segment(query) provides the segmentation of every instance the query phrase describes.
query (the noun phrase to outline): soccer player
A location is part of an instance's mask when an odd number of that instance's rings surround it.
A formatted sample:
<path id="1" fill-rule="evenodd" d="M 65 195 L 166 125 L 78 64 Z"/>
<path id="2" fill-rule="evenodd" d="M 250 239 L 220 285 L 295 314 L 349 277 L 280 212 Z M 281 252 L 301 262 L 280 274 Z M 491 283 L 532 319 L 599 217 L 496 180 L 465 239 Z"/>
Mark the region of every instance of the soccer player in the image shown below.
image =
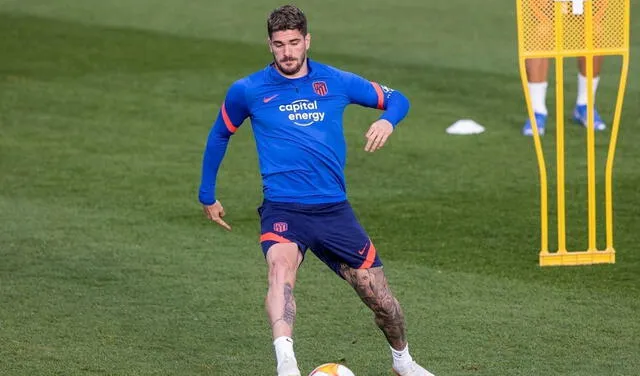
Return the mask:
<path id="1" fill-rule="evenodd" d="M 208 138 L 204 154 L 199 199 L 208 218 L 227 229 L 232 229 L 223 219 L 225 211 L 215 195 L 216 176 L 230 138 L 247 117 L 251 118 L 263 183 L 264 201 L 258 211 L 261 221 L 261 244 L 268 268 L 268 289 L 265 304 L 272 331 L 278 376 L 301 376 L 294 353 L 292 338 L 296 307 L 293 291 L 298 270 L 308 249 L 355 289 L 360 298 L 374 312 L 375 322 L 385 335 L 391 349 L 393 370 L 400 376 L 433 376 L 411 358 L 405 333 L 405 321 L 401 307 L 389 288 L 376 248 L 356 218 L 346 196 L 344 171 L 346 152 L 342 120 L 345 107 L 352 103 L 385 111 L 366 131 L 365 151 L 373 152 L 383 147 L 397 125 L 408 114 L 409 102 L 401 93 L 356 75 L 311 60 L 306 56 L 312 39 L 307 32 L 307 20 L 302 11 L 294 6 L 286 5 L 273 11 L 267 20 L 268 44 L 274 60 L 262 70 L 236 81 L 229 89 Z"/>
<path id="2" fill-rule="evenodd" d="M 526 68 L 528 80 L 528 87 L 539 134 L 544 135 L 548 112 L 546 107 L 547 79 L 549 67 L 549 60 L 545 58 L 535 58 L 526 60 Z M 578 89 L 575 107 L 573 113 L 573 120 L 577 123 L 587 127 L 587 93 L 586 60 L 583 56 L 578 59 Z M 551 16 L 554 11 L 554 2 L 550 0 L 532 0 L 528 3 L 532 9 L 541 31 L 553 29 L 553 20 Z M 608 5 L 607 0 L 594 0 L 593 6 L 594 12 L 594 22 L 596 26 L 601 25 L 607 14 Z M 600 77 L 599 77 L 603 61 L 603 56 L 593 58 L 593 93 L 594 101 Z M 594 130 L 599 131 L 606 129 L 606 125 L 601 118 L 594 105 Z M 527 136 L 533 135 L 532 126 L 528 118 L 521 132 Z"/>

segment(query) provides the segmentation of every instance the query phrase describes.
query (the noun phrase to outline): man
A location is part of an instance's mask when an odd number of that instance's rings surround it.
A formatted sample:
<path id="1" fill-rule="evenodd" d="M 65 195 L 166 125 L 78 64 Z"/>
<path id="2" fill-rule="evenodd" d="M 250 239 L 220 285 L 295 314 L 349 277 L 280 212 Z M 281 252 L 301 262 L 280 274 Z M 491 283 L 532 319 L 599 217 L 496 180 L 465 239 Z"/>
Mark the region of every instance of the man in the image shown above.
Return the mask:
<path id="1" fill-rule="evenodd" d="M 547 81 L 549 66 L 549 60 L 545 58 L 535 58 L 526 60 L 526 68 L 528 80 L 528 87 L 539 134 L 544 136 L 548 112 L 546 105 L 546 96 L 548 85 Z M 573 120 L 585 127 L 587 126 L 587 95 L 586 60 L 583 56 L 578 61 L 578 89 L 575 107 L 573 113 Z M 541 32 L 553 29 L 554 2 L 550 0 L 530 0 L 529 4 L 532 8 L 536 20 L 539 24 Z M 594 12 L 594 24 L 598 30 L 597 26 L 602 24 L 607 8 L 607 0 L 594 0 L 593 6 Z M 603 61 L 603 56 L 593 58 L 593 93 L 594 101 L 599 82 L 599 77 Z M 606 129 L 606 125 L 594 107 L 594 130 L 599 131 Z M 533 136 L 531 121 L 527 120 L 522 130 L 523 135 Z M 570 3 L 566 3 L 563 12 L 569 12 Z"/>
<path id="2" fill-rule="evenodd" d="M 261 220 L 261 244 L 268 267 L 268 290 L 265 303 L 273 334 L 278 376 L 300 376 L 293 348 L 292 337 L 296 308 L 293 292 L 298 269 L 308 248 L 320 259 L 351 285 L 374 314 L 376 323 L 383 332 L 391 348 L 394 372 L 402 376 L 418 375 L 433 376 L 414 361 L 409 353 L 402 309 L 390 290 L 376 249 L 357 220 L 346 198 L 344 171 L 346 152 L 342 121 L 343 110 L 351 103 L 384 110 L 383 115 L 367 130 L 365 151 L 374 152 L 383 146 L 397 125 L 407 114 L 409 107 L 408 99 L 400 93 L 352 74 L 308 59 L 307 54 L 311 41 L 305 16 L 299 8 L 287 5 L 273 11 L 267 20 L 268 44 L 274 60 L 266 68 L 234 83 L 230 88 L 210 133 L 204 155 L 199 199 L 208 218 L 230 231 L 230 226 L 224 221 L 225 211 L 215 196 L 216 175 L 230 138 L 247 117 L 251 117 L 263 182 L 264 202 L 258 210 Z"/>

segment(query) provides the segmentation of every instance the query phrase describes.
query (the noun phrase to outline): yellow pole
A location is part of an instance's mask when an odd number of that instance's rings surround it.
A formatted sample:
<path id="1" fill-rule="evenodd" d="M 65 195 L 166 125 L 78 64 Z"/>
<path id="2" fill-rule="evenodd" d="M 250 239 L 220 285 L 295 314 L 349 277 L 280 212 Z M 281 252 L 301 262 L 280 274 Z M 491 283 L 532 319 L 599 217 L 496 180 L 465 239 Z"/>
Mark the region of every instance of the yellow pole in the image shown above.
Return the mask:
<path id="1" fill-rule="evenodd" d="M 563 38 L 564 34 L 562 4 L 556 1 L 555 6 L 555 30 L 556 34 L 555 43 L 557 54 L 555 58 L 556 64 L 556 137 L 557 189 L 557 201 L 558 253 L 566 253 L 566 225 L 565 202 L 565 160 L 564 155 L 565 151 L 564 138 L 564 59 L 561 53 L 564 48 L 564 43 Z"/>
<path id="2" fill-rule="evenodd" d="M 585 26 L 586 44 L 586 50 L 590 52 L 585 53 L 587 84 L 587 158 L 588 180 L 588 247 L 587 251 L 594 252 L 597 250 L 596 239 L 596 205 L 595 156 L 594 111 L 593 82 L 593 59 L 594 55 L 591 51 L 594 49 L 593 42 L 593 7 L 591 1 L 585 2 L 586 18 Z"/>
<path id="3" fill-rule="evenodd" d="M 612 126 L 612 131 L 609 146 L 608 154 L 605 171 L 605 185 L 606 239 L 606 251 L 614 251 L 613 232 L 613 195 L 612 191 L 613 165 L 615 154 L 622 109 L 626 84 L 628 76 L 629 62 L 629 54 L 627 50 L 622 56 L 622 63 L 619 87 Z M 624 25 L 629 25 L 630 19 L 630 8 L 629 4 L 625 4 L 624 21 Z M 624 38 L 624 45 L 629 45 L 629 29 L 625 27 Z"/>
<path id="4" fill-rule="evenodd" d="M 548 239 L 548 216 L 547 179 L 546 166 L 539 133 L 531 101 L 531 98 L 528 87 L 528 80 L 526 72 L 526 63 L 524 58 L 519 58 L 519 64 L 522 84 L 524 92 L 528 115 L 532 125 L 534 144 L 538 163 L 541 191 L 540 189 L 541 227 L 541 249 L 540 254 L 545 255 L 549 254 Z M 523 33 L 518 32 L 519 44 L 518 42 L 520 56 L 524 56 L 524 49 L 525 43 Z M 522 1 L 516 1 L 516 10 L 518 19 L 523 19 Z"/>

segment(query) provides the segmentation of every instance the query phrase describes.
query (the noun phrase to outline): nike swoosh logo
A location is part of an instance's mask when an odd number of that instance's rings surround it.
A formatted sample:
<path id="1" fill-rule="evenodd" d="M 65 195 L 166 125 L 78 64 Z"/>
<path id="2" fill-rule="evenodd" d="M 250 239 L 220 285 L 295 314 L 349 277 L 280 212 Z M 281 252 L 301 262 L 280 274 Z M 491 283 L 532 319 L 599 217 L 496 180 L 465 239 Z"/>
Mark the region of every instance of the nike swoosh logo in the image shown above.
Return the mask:
<path id="1" fill-rule="evenodd" d="M 278 94 L 274 94 L 276 95 L 273 95 L 269 97 L 265 97 L 263 100 L 264 103 L 267 103 L 271 101 L 280 95 Z"/>
<path id="2" fill-rule="evenodd" d="M 365 253 L 365 249 L 367 248 L 366 244 L 362 249 L 358 251 L 358 254 L 363 255 Z"/>

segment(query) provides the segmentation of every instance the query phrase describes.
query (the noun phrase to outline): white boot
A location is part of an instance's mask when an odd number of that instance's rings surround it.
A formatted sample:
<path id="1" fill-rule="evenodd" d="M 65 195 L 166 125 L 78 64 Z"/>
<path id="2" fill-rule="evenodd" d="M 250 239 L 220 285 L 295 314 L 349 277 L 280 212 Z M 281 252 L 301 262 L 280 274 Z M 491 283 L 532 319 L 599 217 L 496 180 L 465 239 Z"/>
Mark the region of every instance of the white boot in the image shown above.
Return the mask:
<path id="1" fill-rule="evenodd" d="M 281 361 L 277 368 L 277 372 L 278 376 L 301 376 L 301 373 L 298 367 L 295 357 L 285 356 Z"/>
<path id="2" fill-rule="evenodd" d="M 410 366 L 401 370 L 392 369 L 397 376 L 436 376 L 431 373 L 422 367 L 414 361 L 410 364 Z"/>

